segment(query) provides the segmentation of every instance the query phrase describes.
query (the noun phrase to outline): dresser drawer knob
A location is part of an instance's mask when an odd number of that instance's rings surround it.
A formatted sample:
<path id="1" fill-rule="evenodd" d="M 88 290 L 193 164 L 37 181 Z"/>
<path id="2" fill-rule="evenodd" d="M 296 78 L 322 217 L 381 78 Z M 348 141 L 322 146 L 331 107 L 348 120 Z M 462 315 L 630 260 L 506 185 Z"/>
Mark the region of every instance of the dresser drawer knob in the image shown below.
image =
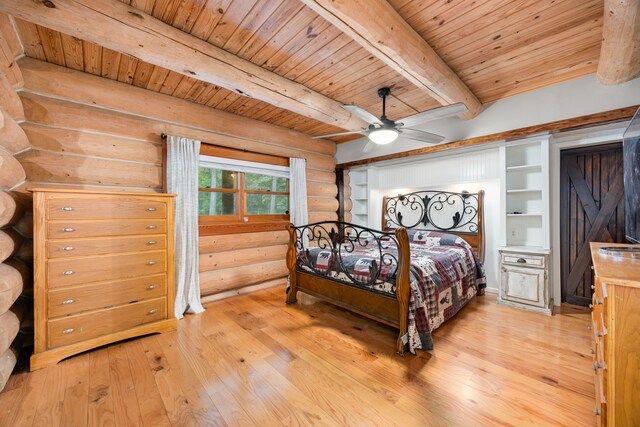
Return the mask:
<path id="1" fill-rule="evenodd" d="M 155 229 L 158 227 L 155 225 L 149 225 L 145 228 L 150 229 Z"/>
<path id="2" fill-rule="evenodd" d="M 64 334 L 69 334 L 74 332 L 76 330 L 73 328 L 69 328 L 64 330 L 61 332 Z"/>
<path id="3" fill-rule="evenodd" d="M 596 336 L 600 337 L 604 336 L 604 333 L 599 331 L 596 331 Z"/>
<path id="4" fill-rule="evenodd" d="M 590 354 L 593 354 L 591 355 L 595 354 L 595 350 L 592 348 L 590 348 Z"/>
<path id="5" fill-rule="evenodd" d="M 601 415 L 600 407 L 596 406 L 594 408 L 594 415 Z"/>
<path id="6" fill-rule="evenodd" d="M 148 211 L 152 212 L 158 210 L 154 207 L 150 207 L 146 209 L 148 210 L 146 211 Z"/>
<path id="7" fill-rule="evenodd" d="M 593 304 L 590 303 L 588 307 L 591 309 L 593 308 Z"/>
<path id="8" fill-rule="evenodd" d="M 73 299 L 69 299 L 62 302 L 63 305 L 68 305 L 73 303 L 76 301 Z"/>
<path id="9" fill-rule="evenodd" d="M 157 241 L 153 240 L 151 240 L 146 243 L 149 245 L 153 245 L 157 244 Z"/>
<path id="10" fill-rule="evenodd" d="M 152 309 L 148 311 L 148 314 L 151 315 L 155 314 L 159 311 L 156 309 Z"/>
<path id="11" fill-rule="evenodd" d="M 64 211 L 73 211 L 74 209 L 75 208 L 68 206 L 66 206 L 61 209 Z"/>
<path id="12" fill-rule="evenodd" d="M 152 290 L 157 288 L 157 285 L 156 284 L 152 284 L 148 286 L 147 289 Z"/>
<path id="13" fill-rule="evenodd" d="M 74 228 L 67 227 L 62 229 L 64 230 L 62 231 L 67 232 L 73 232 L 74 230 Z"/>
<path id="14" fill-rule="evenodd" d="M 151 265 L 156 265 L 157 263 L 157 261 L 151 260 L 152 261 L 148 261 L 147 264 L 148 265 L 153 266 Z"/>
<path id="15" fill-rule="evenodd" d="M 63 275 L 73 275 L 74 273 L 74 271 L 70 270 L 66 271 L 65 272 L 64 270 Z"/>
<path id="16" fill-rule="evenodd" d="M 74 250 L 74 247 L 70 246 L 67 246 L 63 247 L 63 250 L 66 251 L 70 251 Z"/>
<path id="17" fill-rule="evenodd" d="M 601 368 L 601 366 L 598 361 L 594 361 L 596 362 L 593 362 L 593 369 L 596 370 Z"/>
<path id="18" fill-rule="evenodd" d="M 517 261 L 517 263 L 525 263 L 527 262 L 526 259 L 522 258 L 518 258 Z"/>

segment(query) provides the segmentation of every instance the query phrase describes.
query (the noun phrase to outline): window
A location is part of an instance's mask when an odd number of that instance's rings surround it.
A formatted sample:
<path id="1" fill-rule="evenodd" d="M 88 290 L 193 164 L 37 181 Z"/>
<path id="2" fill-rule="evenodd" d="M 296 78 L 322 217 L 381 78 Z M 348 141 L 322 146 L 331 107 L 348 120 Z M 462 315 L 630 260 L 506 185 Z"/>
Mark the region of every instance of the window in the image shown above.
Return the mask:
<path id="1" fill-rule="evenodd" d="M 201 155 L 199 169 L 199 190 L 198 209 L 201 226 L 208 226 L 213 233 L 221 231 L 220 225 L 233 225 L 234 232 L 241 232 L 237 226 L 246 225 L 247 231 L 256 231 L 252 224 L 262 224 L 262 229 L 270 229 L 263 226 L 268 223 L 278 223 L 289 222 L 289 166 L 277 165 Z M 214 231 L 215 225 L 219 226 Z"/>

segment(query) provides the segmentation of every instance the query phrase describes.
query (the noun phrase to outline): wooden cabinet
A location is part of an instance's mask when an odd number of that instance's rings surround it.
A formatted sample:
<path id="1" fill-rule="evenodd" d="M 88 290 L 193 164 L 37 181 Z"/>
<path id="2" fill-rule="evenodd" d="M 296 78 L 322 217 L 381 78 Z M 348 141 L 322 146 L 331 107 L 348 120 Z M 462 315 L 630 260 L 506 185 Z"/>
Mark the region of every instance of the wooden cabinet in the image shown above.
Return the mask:
<path id="1" fill-rule="evenodd" d="M 549 169 L 549 135 L 542 135 L 520 140 L 507 142 L 499 148 L 501 171 L 501 186 L 503 196 L 501 200 L 502 224 L 502 245 L 499 249 L 500 277 L 498 303 L 519 307 L 552 315 L 552 289 L 550 285 L 550 248 Z"/>
<path id="2" fill-rule="evenodd" d="M 116 341 L 145 334 L 173 330 L 176 326 L 174 315 L 173 220 L 173 195 L 152 193 L 108 192 L 46 188 L 32 188 L 34 207 L 34 332 L 34 353 L 31 358 L 31 370 L 54 364 L 69 356 Z"/>
<path id="3" fill-rule="evenodd" d="M 498 303 L 520 307 L 542 312 L 548 314 L 552 314 L 552 300 L 548 284 L 549 272 L 548 268 L 549 262 L 549 252 L 542 250 L 534 250 L 522 247 L 503 247 L 499 249 L 500 255 L 500 291 L 497 299 Z"/>
<path id="4" fill-rule="evenodd" d="M 594 410 L 599 425 L 614 426 L 634 426 L 640 424 L 640 259 L 616 257 L 599 253 L 599 248 L 613 246 L 624 247 L 630 245 L 592 242 L 591 248 L 595 277 L 592 311 L 592 342 L 593 366 L 596 402 Z"/>

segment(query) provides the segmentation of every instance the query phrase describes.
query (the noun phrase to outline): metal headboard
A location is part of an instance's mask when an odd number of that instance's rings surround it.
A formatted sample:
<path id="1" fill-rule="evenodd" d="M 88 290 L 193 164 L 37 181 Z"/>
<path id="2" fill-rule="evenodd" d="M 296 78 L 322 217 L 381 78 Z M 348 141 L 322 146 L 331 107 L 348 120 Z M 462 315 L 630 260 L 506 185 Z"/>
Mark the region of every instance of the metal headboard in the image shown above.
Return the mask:
<path id="1" fill-rule="evenodd" d="M 383 198 L 382 215 L 382 230 L 387 231 L 402 227 L 412 230 L 435 231 L 441 231 L 458 235 L 468 241 L 483 259 L 484 247 L 483 200 L 484 190 L 477 193 L 424 190 L 399 195 L 391 197 L 387 196 Z"/>

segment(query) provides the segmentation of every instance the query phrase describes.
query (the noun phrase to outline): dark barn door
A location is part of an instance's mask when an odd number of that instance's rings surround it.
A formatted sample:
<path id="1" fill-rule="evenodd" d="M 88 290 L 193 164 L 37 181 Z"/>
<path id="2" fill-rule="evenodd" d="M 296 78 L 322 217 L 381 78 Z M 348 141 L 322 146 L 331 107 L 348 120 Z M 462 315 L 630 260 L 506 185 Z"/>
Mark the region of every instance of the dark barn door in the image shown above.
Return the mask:
<path id="1" fill-rule="evenodd" d="M 561 151 L 560 187 L 561 191 L 560 206 L 562 301 L 573 304 L 588 305 L 591 301 L 593 277 L 589 243 L 593 241 L 616 242 L 624 242 L 624 211 L 622 142 L 600 146 Z"/>

